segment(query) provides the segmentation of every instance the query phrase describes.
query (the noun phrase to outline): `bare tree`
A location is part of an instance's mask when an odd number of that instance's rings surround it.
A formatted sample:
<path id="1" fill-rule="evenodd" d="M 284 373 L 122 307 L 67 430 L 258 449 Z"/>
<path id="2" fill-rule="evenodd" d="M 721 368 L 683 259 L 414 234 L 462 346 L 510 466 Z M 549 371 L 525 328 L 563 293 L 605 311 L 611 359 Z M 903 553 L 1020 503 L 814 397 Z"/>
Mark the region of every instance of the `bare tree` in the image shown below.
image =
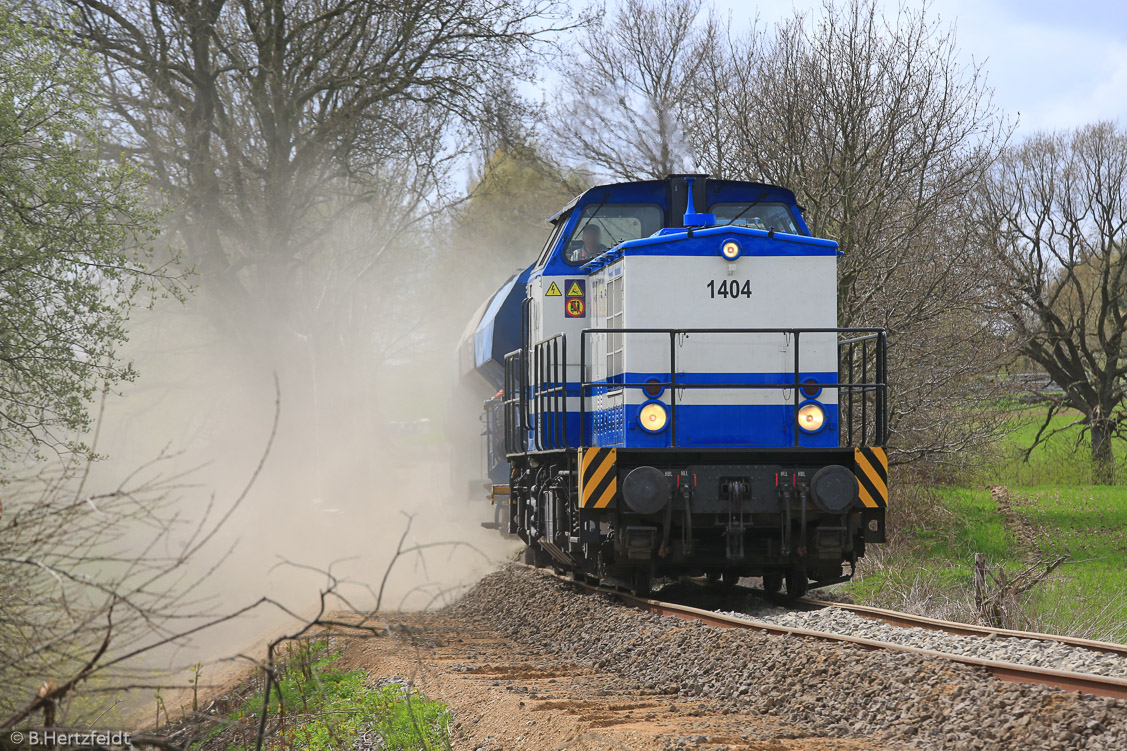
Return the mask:
<path id="1" fill-rule="evenodd" d="M 430 0 L 394 4 L 379 0 L 199 0 L 140 4 L 115 0 L 45 0 L 39 5 L 50 20 L 73 19 L 77 38 L 104 62 L 105 104 L 122 144 L 154 174 L 157 184 L 181 208 L 175 223 L 208 286 L 231 312 L 243 314 L 300 286 L 302 264 L 326 248 L 318 241 L 340 212 L 359 205 L 399 209 L 388 219 L 384 237 L 396 238 L 443 189 L 442 142 L 455 118 L 473 121 L 494 76 L 523 74 L 523 58 L 563 8 L 558 0 Z M 267 305 L 266 318 L 277 315 L 279 306 Z"/>
<path id="2" fill-rule="evenodd" d="M 837 239 L 844 254 L 839 262 L 839 316 L 842 325 L 882 325 L 890 330 L 889 372 L 897 460 L 932 457 L 954 462 L 970 447 L 992 438 L 995 425 L 976 416 L 988 378 L 1005 359 L 985 314 L 986 265 L 973 238 L 971 215 L 974 188 L 1007 136 L 980 68 L 959 64 L 953 33 L 938 26 L 924 11 L 901 8 L 895 17 L 885 18 L 871 0 L 827 1 L 818 16 L 796 16 L 772 28 L 754 28 L 744 35 L 716 31 L 697 78 L 696 106 L 687 108 L 688 132 L 702 166 L 714 174 L 779 184 L 795 190 L 814 235 Z"/>
<path id="3" fill-rule="evenodd" d="M 216 614 L 198 592 L 214 566 L 204 566 L 200 574 L 190 568 L 246 497 L 260 473 L 276 434 L 279 403 L 276 398 L 274 422 L 263 453 L 242 493 L 224 508 L 214 500 L 192 520 L 176 510 L 177 495 L 191 482 L 183 471 L 168 473 L 173 457 L 164 452 L 126 477 L 117 487 L 104 492 L 88 492 L 89 461 L 50 466 L 11 478 L 0 528 L 0 686 L 0 728 L 12 729 L 42 711 L 47 728 L 61 722 L 79 684 L 98 674 L 101 693 L 161 687 L 130 661 L 201 628 L 236 617 L 238 613 Z"/>
<path id="4" fill-rule="evenodd" d="M 696 22 L 702 1 L 673 2 L 669 0 L 625 0 L 617 9 L 586 30 L 571 54 L 564 55 L 557 72 L 562 84 L 549 120 L 557 149 L 598 172 L 625 180 L 660 178 L 693 166 L 681 121 L 681 108 L 699 64 L 700 30 Z"/>
<path id="5" fill-rule="evenodd" d="M 1096 481 L 1109 484 L 1115 478 L 1112 438 L 1123 434 L 1124 424 L 1121 407 L 1127 392 L 1127 255 L 1124 251 L 1127 227 L 1127 130 L 1104 121 L 1066 133 L 1036 135 L 1006 152 L 984 182 L 980 210 L 984 244 L 991 249 L 997 262 L 997 311 L 1022 354 L 1044 369 L 1063 392 L 1038 394 L 1049 409 L 1031 449 L 1057 432 L 1079 425 L 1089 436 Z M 1054 415 L 1074 409 L 1080 416 L 1067 425 L 1049 428 Z"/>

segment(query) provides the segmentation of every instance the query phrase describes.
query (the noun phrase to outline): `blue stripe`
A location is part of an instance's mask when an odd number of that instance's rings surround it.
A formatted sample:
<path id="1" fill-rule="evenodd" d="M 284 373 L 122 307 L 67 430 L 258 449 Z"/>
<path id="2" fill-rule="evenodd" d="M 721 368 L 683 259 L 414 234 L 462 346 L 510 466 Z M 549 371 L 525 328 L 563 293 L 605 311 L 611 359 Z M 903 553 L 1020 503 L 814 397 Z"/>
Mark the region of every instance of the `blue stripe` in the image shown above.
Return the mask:
<path id="1" fill-rule="evenodd" d="M 678 389 L 691 387 L 685 384 L 701 385 L 702 389 L 725 385 L 744 386 L 793 387 L 795 379 L 793 372 L 753 373 L 745 372 L 726 373 L 707 372 L 688 372 L 677 374 Z M 631 372 L 588 381 L 593 385 L 615 385 L 632 384 L 626 388 L 640 388 L 648 379 L 655 379 L 660 383 L 670 383 L 670 375 L 668 371 L 661 372 Z M 838 373 L 829 371 L 800 371 L 799 382 L 812 379 L 822 386 L 837 383 Z"/>
<path id="2" fill-rule="evenodd" d="M 731 448 L 750 447 L 773 448 L 794 446 L 794 409 L 789 405 L 678 405 L 676 410 L 677 446 L 685 448 Z M 586 414 L 585 445 L 637 448 L 666 448 L 672 445 L 672 424 L 659 433 L 649 433 L 640 427 L 638 420 L 641 405 L 626 405 L 611 409 L 597 410 Z M 800 432 L 799 447 L 822 448 L 839 446 L 837 405 L 826 405 L 827 420 L 825 429 L 815 434 Z"/>
<path id="3" fill-rule="evenodd" d="M 677 388 L 689 391 L 730 387 L 756 387 L 788 389 L 793 390 L 794 376 L 792 372 L 762 373 L 750 373 L 744 372 L 732 373 L 690 372 L 677 374 Z M 669 372 L 628 372 L 600 379 L 592 379 L 587 382 L 586 396 L 592 396 L 608 392 L 608 387 L 641 390 L 651 378 L 662 384 L 671 384 Z M 837 372 L 802 371 L 798 374 L 800 383 L 811 378 L 821 387 L 830 387 L 837 382 Z M 530 398 L 534 398 L 537 388 L 543 390 L 558 388 L 559 382 L 547 381 L 530 386 Z M 581 396 L 581 387 L 578 383 L 568 382 L 565 391 L 567 397 L 575 398 Z M 557 395 L 546 394 L 545 398 L 549 400 Z"/>
<path id="4" fill-rule="evenodd" d="M 785 448 L 794 446 L 794 409 L 789 405 L 679 405 L 676 411 L 678 448 Z M 672 433 L 671 426 L 654 435 L 640 428 L 638 417 L 641 405 L 626 405 L 613 410 L 609 409 L 587 412 L 581 433 L 581 414 L 575 411 L 569 412 L 557 425 L 560 430 L 566 425 L 567 443 L 551 441 L 546 419 L 542 444 L 545 449 L 574 448 L 578 446 L 612 446 L 632 448 L 667 448 L 671 446 Z M 811 435 L 800 431 L 799 446 L 809 448 L 838 448 L 838 411 L 836 405 L 826 405 L 827 424 L 823 431 Z M 537 416 L 532 414 L 533 430 L 529 430 L 529 447 L 536 448 L 535 427 L 538 423 Z"/>
<path id="5" fill-rule="evenodd" d="M 697 448 L 789 447 L 794 445 L 794 406 L 789 404 L 759 405 L 702 405 L 681 403 L 676 408 L 677 446 Z M 642 429 L 637 420 L 641 404 L 589 411 L 582 420 L 579 410 L 572 410 L 551 424 L 547 415 L 542 423 L 541 445 L 547 450 L 583 445 L 658 448 L 671 446 L 671 428 L 654 435 Z M 684 390 L 689 392 L 714 388 L 734 387 L 793 388 L 794 376 L 790 372 L 758 373 L 678 373 L 678 393 L 684 383 L 700 384 Z M 641 391 L 648 379 L 653 378 L 664 384 L 668 372 L 628 372 L 592 383 L 586 390 L 589 398 L 619 388 Z M 816 397 L 827 411 L 827 426 L 817 434 L 800 433 L 799 445 L 803 447 L 838 447 L 838 405 L 824 401 L 824 393 Z M 813 379 L 823 386 L 836 383 L 837 374 L 833 372 L 806 371 L 799 374 L 799 380 Z M 566 392 L 569 397 L 579 397 L 579 385 L 569 383 Z M 534 413 L 529 446 L 535 446 L 537 418 Z M 669 404 L 668 389 L 663 388 L 661 400 Z M 553 405 L 551 396 L 544 401 L 549 410 Z M 561 432 L 566 424 L 566 444 Z M 535 414 L 536 404 L 529 404 Z"/>
<path id="6" fill-rule="evenodd" d="M 722 226 L 693 231 L 691 238 L 686 230 L 678 229 L 667 229 L 653 236 L 624 242 L 579 268 L 589 274 L 625 256 L 720 256 L 720 246 L 728 239 L 736 240 L 741 245 L 741 257 L 753 256 L 766 257 L 822 256 L 831 257 L 840 255 L 837 242 L 826 239 L 780 233 L 769 236 L 767 231 L 737 226 Z"/>

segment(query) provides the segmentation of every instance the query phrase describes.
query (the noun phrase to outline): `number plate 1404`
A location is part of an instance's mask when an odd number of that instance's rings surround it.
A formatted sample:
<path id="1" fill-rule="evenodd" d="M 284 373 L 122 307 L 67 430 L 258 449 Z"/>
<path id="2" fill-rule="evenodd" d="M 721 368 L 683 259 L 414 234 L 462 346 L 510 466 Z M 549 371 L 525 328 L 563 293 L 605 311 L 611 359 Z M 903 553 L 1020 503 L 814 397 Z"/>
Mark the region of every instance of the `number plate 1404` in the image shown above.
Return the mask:
<path id="1" fill-rule="evenodd" d="M 719 281 L 712 280 L 707 283 L 707 287 L 711 298 L 734 298 L 745 297 L 750 298 L 752 295 L 750 280 L 746 280 L 742 281 L 734 279 L 727 279 Z"/>

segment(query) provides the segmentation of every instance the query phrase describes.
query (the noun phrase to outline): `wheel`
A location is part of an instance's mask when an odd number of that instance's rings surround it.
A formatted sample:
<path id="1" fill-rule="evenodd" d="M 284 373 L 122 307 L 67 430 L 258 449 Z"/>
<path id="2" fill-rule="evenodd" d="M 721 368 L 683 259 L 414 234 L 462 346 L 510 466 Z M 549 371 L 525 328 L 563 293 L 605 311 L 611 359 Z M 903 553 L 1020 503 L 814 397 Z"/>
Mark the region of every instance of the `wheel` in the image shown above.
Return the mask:
<path id="1" fill-rule="evenodd" d="M 772 572 L 763 574 L 762 581 L 763 590 L 768 593 L 773 594 L 777 593 L 781 590 L 783 582 L 783 574 L 778 572 Z"/>
<path id="2" fill-rule="evenodd" d="M 787 571 L 786 576 L 786 585 L 787 595 L 789 598 L 796 599 L 804 596 L 808 590 L 808 581 L 805 570 L 800 568 L 792 568 Z"/>
<path id="3" fill-rule="evenodd" d="M 738 572 L 724 572 L 722 578 L 723 586 L 727 589 L 732 589 L 736 587 L 741 577 Z"/>
<path id="4" fill-rule="evenodd" d="M 706 581 L 710 584 L 715 584 L 721 581 L 721 576 L 722 576 L 720 572 L 711 571 L 706 573 Z"/>

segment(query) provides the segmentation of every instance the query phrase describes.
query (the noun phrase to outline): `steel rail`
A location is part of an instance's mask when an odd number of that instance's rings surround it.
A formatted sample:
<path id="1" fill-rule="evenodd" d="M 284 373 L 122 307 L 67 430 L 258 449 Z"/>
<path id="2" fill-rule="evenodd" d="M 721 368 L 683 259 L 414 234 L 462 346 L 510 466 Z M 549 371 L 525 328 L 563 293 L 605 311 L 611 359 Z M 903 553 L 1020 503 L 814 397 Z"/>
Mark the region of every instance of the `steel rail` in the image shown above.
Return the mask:
<path id="1" fill-rule="evenodd" d="M 994 636 L 1053 642 L 1127 658 L 1127 645 L 1053 634 L 990 627 L 954 622 L 879 608 L 805 598 L 801 598 L 796 602 L 823 608 L 837 608 L 865 618 L 904 627 L 916 627 L 958 635 L 986 637 Z"/>
<path id="2" fill-rule="evenodd" d="M 1074 691 L 1127 700 L 1127 679 L 1051 669 L 953 654 L 847 635 L 783 626 L 708 610 L 631 595 L 621 591 L 591 584 L 546 569 L 534 569 L 546 575 L 580 587 L 587 591 L 611 596 L 634 608 L 660 615 L 701 622 L 714 627 L 743 629 L 774 635 L 780 635 L 850 644 L 870 650 L 896 651 L 937 658 L 984 669 L 997 679 L 1015 683 L 1043 685 L 1069 691 Z"/>

